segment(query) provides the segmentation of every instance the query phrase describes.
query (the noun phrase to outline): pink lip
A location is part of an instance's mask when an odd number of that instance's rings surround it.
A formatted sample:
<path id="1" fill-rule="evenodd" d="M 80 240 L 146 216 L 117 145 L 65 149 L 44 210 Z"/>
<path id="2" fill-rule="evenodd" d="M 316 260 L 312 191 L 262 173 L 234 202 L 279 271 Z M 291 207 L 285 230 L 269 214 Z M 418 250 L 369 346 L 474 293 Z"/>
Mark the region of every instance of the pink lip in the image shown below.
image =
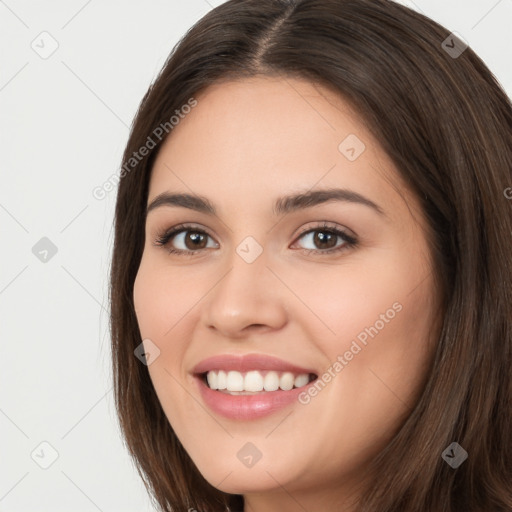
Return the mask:
<path id="1" fill-rule="evenodd" d="M 246 356 L 226 355 L 211 357 L 200 362 L 193 370 L 199 391 L 206 405 L 214 412 L 230 419 L 243 420 L 254 420 L 271 414 L 297 401 L 299 394 L 305 391 L 314 381 L 305 386 L 287 391 L 280 390 L 249 395 L 233 395 L 210 389 L 204 381 L 202 374 L 212 370 L 236 371 L 243 372 L 254 370 L 271 370 L 284 372 L 288 371 L 296 374 L 313 373 L 317 375 L 313 370 L 299 367 L 276 358 L 258 354 L 251 354 Z"/>
<path id="2" fill-rule="evenodd" d="M 281 390 L 250 395 L 232 395 L 213 390 L 208 387 L 201 377 L 196 377 L 200 393 L 206 405 L 214 412 L 230 419 L 241 420 L 254 420 L 271 414 L 281 409 L 294 402 L 298 404 L 298 396 L 310 385 L 314 384 L 314 381 L 305 386 L 287 391 Z"/>
<path id="3" fill-rule="evenodd" d="M 236 355 L 230 354 L 225 354 L 208 358 L 202 361 L 193 368 L 192 373 L 197 374 L 201 374 L 213 370 L 222 370 L 227 371 L 232 370 L 241 372 L 245 372 L 253 370 L 271 370 L 284 372 L 288 371 L 297 374 L 312 373 L 316 374 L 314 370 L 302 368 L 277 358 L 261 354 Z"/>

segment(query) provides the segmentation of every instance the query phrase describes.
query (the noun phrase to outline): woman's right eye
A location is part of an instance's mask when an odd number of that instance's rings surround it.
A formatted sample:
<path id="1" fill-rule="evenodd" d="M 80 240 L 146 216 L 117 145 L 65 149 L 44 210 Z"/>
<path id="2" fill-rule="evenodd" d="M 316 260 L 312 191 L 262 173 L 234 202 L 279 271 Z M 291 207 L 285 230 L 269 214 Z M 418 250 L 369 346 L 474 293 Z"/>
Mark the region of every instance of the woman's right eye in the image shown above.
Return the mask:
<path id="1" fill-rule="evenodd" d="M 174 254 L 192 255 L 206 248 L 217 248 L 219 244 L 208 245 L 208 238 L 213 240 L 211 236 L 203 230 L 195 227 L 178 226 L 160 235 L 155 241 L 155 245 L 166 247 L 169 253 Z M 176 245 L 181 246 L 176 248 Z"/>

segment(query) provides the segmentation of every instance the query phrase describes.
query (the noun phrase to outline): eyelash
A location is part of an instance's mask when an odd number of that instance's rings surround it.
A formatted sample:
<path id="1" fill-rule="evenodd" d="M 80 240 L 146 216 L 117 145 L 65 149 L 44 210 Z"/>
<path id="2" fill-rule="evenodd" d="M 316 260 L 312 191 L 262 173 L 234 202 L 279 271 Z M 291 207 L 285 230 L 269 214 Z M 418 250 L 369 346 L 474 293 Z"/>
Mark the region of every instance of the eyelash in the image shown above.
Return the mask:
<path id="1" fill-rule="evenodd" d="M 332 248 L 324 250 L 320 249 L 300 249 L 308 254 L 315 253 L 328 254 L 340 252 L 355 247 L 358 243 L 357 239 L 338 229 L 330 226 L 326 223 L 312 228 L 306 228 L 297 236 L 297 240 L 309 233 L 318 231 L 331 233 L 341 238 L 345 242 L 342 245 Z M 177 249 L 166 247 L 172 238 L 184 231 L 189 231 L 205 235 L 212 238 L 206 231 L 189 224 L 182 224 L 161 233 L 154 242 L 154 245 L 166 248 L 169 253 L 180 255 L 191 256 L 206 249 L 186 250 Z"/>

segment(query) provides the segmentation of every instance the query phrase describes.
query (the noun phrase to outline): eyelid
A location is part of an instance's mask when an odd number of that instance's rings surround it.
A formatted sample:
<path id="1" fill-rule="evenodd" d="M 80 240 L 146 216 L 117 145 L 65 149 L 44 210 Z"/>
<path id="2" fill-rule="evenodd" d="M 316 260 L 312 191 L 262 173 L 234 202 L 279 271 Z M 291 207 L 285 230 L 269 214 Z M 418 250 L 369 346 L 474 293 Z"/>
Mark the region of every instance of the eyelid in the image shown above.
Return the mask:
<path id="1" fill-rule="evenodd" d="M 354 240 L 358 238 L 356 234 L 351 230 L 345 227 L 330 221 L 317 221 L 317 223 L 313 225 L 308 227 L 302 228 L 300 232 L 296 235 L 295 240 L 296 240 L 306 233 L 313 231 L 325 229 L 326 230 L 332 230 L 340 232 L 348 238 L 354 239 Z"/>

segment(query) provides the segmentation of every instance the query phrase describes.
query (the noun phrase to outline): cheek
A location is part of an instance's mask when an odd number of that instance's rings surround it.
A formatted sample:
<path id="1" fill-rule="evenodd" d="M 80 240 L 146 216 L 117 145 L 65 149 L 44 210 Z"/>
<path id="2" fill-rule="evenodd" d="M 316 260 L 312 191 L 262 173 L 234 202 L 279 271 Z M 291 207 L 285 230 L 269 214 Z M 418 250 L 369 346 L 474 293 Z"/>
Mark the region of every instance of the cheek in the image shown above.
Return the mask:
<path id="1" fill-rule="evenodd" d="M 298 281 L 295 291 L 303 296 L 313 315 L 307 315 L 300 325 L 309 330 L 310 338 L 327 357 L 325 370 L 326 390 L 320 394 L 328 394 L 334 403 L 349 404 L 350 416 L 345 416 L 343 412 L 333 413 L 333 423 L 358 420 L 359 425 L 373 425 L 382 432 L 387 423 L 390 432 L 413 407 L 427 375 L 430 361 L 434 351 L 432 321 L 434 313 L 432 307 L 433 283 L 428 271 L 419 265 L 409 270 L 404 260 L 400 265 L 396 257 L 378 263 L 342 268 L 323 277 L 317 270 L 314 279 Z M 352 428 L 346 424 L 346 432 Z"/>
<path id="2" fill-rule="evenodd" d="M 166 395 L 177 397 L 181 393 L 174 379 L 183 379 L 183 362 L 187 347 L 187 337 L 183 335 L 183 329 L 192 316 L 193 306 L 197 301 L 197 289 L 194 293 L 194 287 L 181 282 L 177 272 L 167 272 L 148 258 L 142 261 L 134 283 L 134 305 L 138 324 L 142 340 L 149 340 L 159 348 L 159 355 L 148 367 L 149 374 L 161 403 L 166 400 Z"/>
<path id="3" fill-rule="evenodd" d="M 162 340 L 171 337 L 176 326 L 191 313 L 193 307 L 200 299 L 202 292 L 198 287 L 196 281 L 191 282 L 190 278 L 186 278 L 187 273 L 164 268 L 151 258 L 143 259 L 134 283 L 134 305 L 142 338 L 155 338 L 155 340 Z"/>
<path id="4" fill-rule="evenodd" d="M 428 336 L 433 334 L 433 311 L 432 306 L 435 302 L 433 278 L 424 258 L 417 248 L 406 248 L 402 252 L 391 248 L 377 252 L 370 258 L 353 258 L 350 263 L 334 269 L 330 266 L 316 268 L 314 272 L 304 272 L 300 275 L 288 276 L 290 282 L 294 282 L 294 291 L 310 311 L 291 320 L 300 319 L 301 325 L 324 353 L 329 354 L 332 364 L 339 355 L 347 354 L 349 361 L 357 359 L 361 365 L 368 364 L 377 359 L 409 368 L 422 364 L 431 349 Z M 416 261 L 416 265 L 410 265 L 411 261 Z"/>
<path id="5" fill-rule="evenodd" d="M 142 259 L 134 284 L 134 306 L 142 340 L 149 339 L 160 349 L 159 355 L 147 368 L 156 393 L 169 420 L 178 416 L 181 422 L 187 415 L 187 409 L 179 405 L 186 402 L 187 396 L 179 382 L 183 382 L 184 377 L 182 364 L 187 346 L 187 338 L 184 334 L 183 330 L 191 316 L 193 306 L 197 301 L 198 290 L 187 284 L 184 278 L 180 278 L 180 272 L 166 270 L 151 258 Z"/>
<path id="6" fill-rule="evenodd" d="M 359 333 L 363 342 L 365 337 L 365 329 L 378 322 L 378 327 L 384 329 L 379 315 L 387 315 L 386 320 L 395 318 L 398 307 L 392 305 L 402 298 L 396 276 L 387 271 L 383 271 L 382 265 L 377 265 L 371 261 L 353 258 L 351 262 L 344 265 L 319 267 L 312 271 L 303 269 L 299 272 L 284 269 L 287 282 L 293 282 L 293 291 L 302 303 L 296 305 L 295 317 L 290 320 L 300 322 L 302 327 L 309 331 L 309 339 L 314 340 L 330 349 L 329 352 L 342 353 L 350 348 L 350 343 Z"/>

